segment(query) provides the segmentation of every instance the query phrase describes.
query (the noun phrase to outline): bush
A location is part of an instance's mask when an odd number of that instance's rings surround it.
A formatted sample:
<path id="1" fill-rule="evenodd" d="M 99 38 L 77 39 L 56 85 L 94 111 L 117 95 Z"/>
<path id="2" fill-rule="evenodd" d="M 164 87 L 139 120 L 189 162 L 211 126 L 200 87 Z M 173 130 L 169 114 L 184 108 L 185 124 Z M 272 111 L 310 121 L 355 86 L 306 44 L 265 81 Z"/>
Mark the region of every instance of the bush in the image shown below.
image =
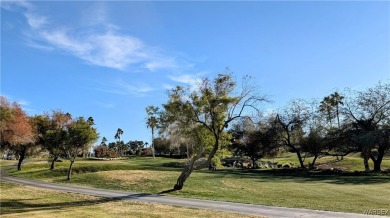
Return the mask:
<path id="1" fill-rule="evenodd" d="M 146 156 L 152 156 L 152 149 L 150 148 L 144 148 L 142 151 L 141 155 Z"/>
<path id="2" fill-rule="evenodd" d="M 108 151 L 107 153 L 110 158 L 115 158 L 116 156 L 116 151 L 112 150 Z"/>
<path id="3" fill-rule="evenodd" d="M 94 149 L 95 157 L 100 158 L 106 157 L 107 155 L 108 148 L 105 146 L 99 146 Z"/>
<path id="4" fill-rule="evenodd" d="M 221 169 L 223 167 L 220 157 L 216 156 L 215 156 L 211 159 L 211 163 L 215 168 L 216 169 Z"/>

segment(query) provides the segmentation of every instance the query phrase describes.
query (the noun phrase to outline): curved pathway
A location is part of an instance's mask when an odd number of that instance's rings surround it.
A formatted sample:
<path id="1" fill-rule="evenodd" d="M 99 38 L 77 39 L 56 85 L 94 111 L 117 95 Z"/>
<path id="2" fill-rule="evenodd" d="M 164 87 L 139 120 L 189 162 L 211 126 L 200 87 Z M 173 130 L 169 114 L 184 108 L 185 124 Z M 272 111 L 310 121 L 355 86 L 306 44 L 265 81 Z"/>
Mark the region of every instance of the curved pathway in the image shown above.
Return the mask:
<path id="1" fill-rule="evenodd" d="M 1 180 L 18 184 L 59 191 L 97 196 L 125 200 L 132 200 L 144 202 L 163 204 L 186 207 L 207 209 L 253 215 L 271 217 L 302 217 L 331 218 L 339 217 L 340 218 L 357 218 L 380 217 L 382 216 L 370 216 L 359 214 L 336 212 L 314 210 L 297 208 L 290 208 L 270 206 L 255 205 L 251 204 L 237 203 L 217 201 L 174 197 L 169 196 L 128 192 L 113 190 L 105 190 L 101 189 L 72 186 L 61 184 L 37 181 L 6 175 L 3 171 L 11 167 L 6 167 L 1 170 Z"/>

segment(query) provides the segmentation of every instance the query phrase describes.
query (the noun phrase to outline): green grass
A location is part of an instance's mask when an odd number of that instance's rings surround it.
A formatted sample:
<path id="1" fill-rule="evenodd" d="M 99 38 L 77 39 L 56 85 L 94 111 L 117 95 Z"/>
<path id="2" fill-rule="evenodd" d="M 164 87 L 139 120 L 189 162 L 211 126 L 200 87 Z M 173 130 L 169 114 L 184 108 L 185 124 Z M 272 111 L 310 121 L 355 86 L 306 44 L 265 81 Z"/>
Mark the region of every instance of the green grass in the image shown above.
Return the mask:
<path id="1" fill-rule="evenodd" d="M 15 160 L 6 160 L 0 159 L 0 168 L 3 168 L 14 164 L 19 163 Z"/>
<path id="2" fill-rule="evenodd" d="M 74 218 L 79 217 L 137 217 L 141 218 L 148 217 L 169 217 L 173 218 L 180 217 L 229 217 L 234 218 L 255 217 L 238 214 L 199 209 L 194 209 L 164 205 L 137 202 L 133 201 L 123 201 L 85 195 L 59 192 L 36 188 L 18 185 L 6 182 L 0 181 L 1 198 L 0 200 L 1 204 L 0 213 L 2 218 L 21 217 L 35 217 L 39 218 L 64 217 Z"/>
<path id="3" fill-rule="evenodd" d="M 221 170 L 214 171 L 202 170 L 194 172 L 187 181 L 183 190 L 176 192 L 171 192 L 167 195 L 195 198 L 219 200 L 267 205 L 315 209 L 346 212 L 362 213 L 366 209 L 380 208 L 389 209 L 390 205 L 388 198 L 390 194 L 390 174 L 362 174 L 356 175 L 352 172 L 339 174 L 335 173 L 325 174 L 321 171 L 310 171 L 291 169 L 281 170 L 250 170 L 226 168 Z M 13 169 L 8 172 L 13 175 L 40 180 L 107 189 L 112 189 L 148 193 L 158 193 L 171 189 L 180 173 L 185 160 L 179 160 L 163 158 L 141 158 L 137 157 L 127 160 L 105 161 L 77 160 L 74 165 L 75 172 L 70 182 L 65 180 L 69 161 L 57 163 L 55 171 L 49 171 L 49 162 L 33 162 L 25 165 L 20 173 Z M 327 163 L 331 166 L 343 167 L 351 171 L 358 170 L 363 170 L 361 158 L 347 157 L 343 160 L 335 162 L 333 158 L 323 158 L 318 161 L 323 164 Z M 274 161 L 289 162 L 293 161 L 292 157 L 275 159 Z M 386 159 L 383 164 L 383 168 L 390 167 L 390 160 Z"/>

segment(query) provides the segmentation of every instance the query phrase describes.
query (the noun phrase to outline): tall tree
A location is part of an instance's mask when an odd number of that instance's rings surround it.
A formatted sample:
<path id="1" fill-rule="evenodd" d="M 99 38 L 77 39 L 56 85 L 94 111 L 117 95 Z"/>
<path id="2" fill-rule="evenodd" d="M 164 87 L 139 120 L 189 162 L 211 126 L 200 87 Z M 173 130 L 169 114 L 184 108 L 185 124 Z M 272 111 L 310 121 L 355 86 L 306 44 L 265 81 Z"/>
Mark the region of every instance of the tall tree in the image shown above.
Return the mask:
<path id="1" fill-rule="evenodd" d="M 244 116 L 246 116 L 252 112 L 258 112 L 257 105 L 266 100 L 264 96 L 260 96 L 254 93 L 254 88 L 250 83 L 249 77 L 245 77 L 241 87 L 237 88 L 236 84 L 230 73 L 224 74 L 220 74 L 212 80 L 204 78 L 198 88 L 192 92 L 179 86 L 172 90 L 169 94 L 169 100 L 164 106 L 166 119 L 172 122 L 184 121 L 194 125 L 193 132 L 199 136 L 203 135 L 211 138 L 211 148 L 208 153 L 207 162 L 200 167 L 208 167 L 212 159 L 220 147 L 223 140 L 225 140 L 226 134 L 225 130 L 231 122 Z M 194 169 L 195 162 L 202 156 L 203 152 L 202 146 L 200 146 L 197 152 L 183 170 L 174 187 L 175 190 L 181 190 L 186 180 L 190 175 Z M 204 141 L 200 140 L 200 143 L 204 143 Z"/>
<path id="2" fill-rule="evenodd" d="M 337 110 L 335 112 L 336 116 L 339 130 L 340 128 L 340 117 L 339 119 L 340 113 L 340 105 L 342 105 L 345 103 L 343 102 L 344 96 L 341 95 L 337 92 L 335 92 L 331 94 L 330 97 L 331 106 Z"/>
<path id="3" fill-rule="evenodd" d="M 154 140 L 154 133 L 157 127 L 158 129 L 159 125 L 159 121 L 158 119 L 159 113 L 159 107 L 149 106 L 147 107 L 146 108 L 147 118 L 146 125 L 147 123 L 147 128 L 150 128 L 152 133 L 152 155 L 154 159 L 155 157 Z"/>
<path id="4" fill-rule="evenodd" d="M 70 160 L 70 165 L 68 171 L 67 180 L 71 180 L 72 168 L 74 163 L 78 155 L 88 146 L 95 142 L 98 138 L 98 134 L 96 128 L 93 127 L 94 123 L 92 118 L 90 116 L 86 121 L 84 117 L 78 117 L 68 128 L 68 139 L 66 144 L 64 147 L 65 152 Z"/>
<path id="5" fill-rule="evenodd" d="M 329 127 L 330 129 L 332 126 L 332 120 L 334 115 L 333 114 L 333 102 L 330 96 L 326 96 L 320 103 L 319 111 L 325 114 L 326 114 L 327 119 Z"/>
<path id="6" fill-rule="evenodd" d="M 108 141 L 106 137 L 103 137 L 101 142 L 100 145 L 101 146 L 107 146 L 106 142 Z"/>
<path id="7" fill-rule="evenodd" d="M 121 143 L 120 145 L 121 140 L 120 139 L 122 134 L 124 133 L 122 129 L 120 128 L 118 128 L 116 133 L 114 137 L 116 139 L 118 139 L 117 146 L 118 153 L 121 155 L 123 155 L 122 152 L 121 147 L 122 149 Z"/>

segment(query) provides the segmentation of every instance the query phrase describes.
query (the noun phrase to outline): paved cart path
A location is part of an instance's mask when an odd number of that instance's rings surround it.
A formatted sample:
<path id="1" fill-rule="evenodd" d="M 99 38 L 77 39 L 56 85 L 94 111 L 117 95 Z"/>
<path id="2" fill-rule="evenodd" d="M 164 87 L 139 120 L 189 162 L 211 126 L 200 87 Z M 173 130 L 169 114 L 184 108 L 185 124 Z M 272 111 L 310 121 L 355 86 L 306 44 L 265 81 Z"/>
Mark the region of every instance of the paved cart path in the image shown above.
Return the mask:
<path id="1" fill-rule="evenodd" d="M 66 192 L 90 195 L 102 197 L 113 198 L 123 200 L 132 200 L 136 201 L 154 203 L 178 206 L 216 210 L 230 212 L 253 215 L 271 217 L 303 217 L 330 218 L 357 218 L 380 217 L 382 216 L 371 216 L 360 214 L 336 212 L 314 210 L 298 208 L 290 208 L 270 206 L 266 206 L 240 203 L 225 202 L 219 201 L 205 200 L 186 198 L 174 197 L 162 195 L 136 193 L 114 190 L 109 190 L 72 186 L 61 184 L 38 181 L 32 180 L 6 175 L 3 171 L 10 167 L 6 167 L 1 170 L 1 180 L 18 184 L 47 189 Z"/>

